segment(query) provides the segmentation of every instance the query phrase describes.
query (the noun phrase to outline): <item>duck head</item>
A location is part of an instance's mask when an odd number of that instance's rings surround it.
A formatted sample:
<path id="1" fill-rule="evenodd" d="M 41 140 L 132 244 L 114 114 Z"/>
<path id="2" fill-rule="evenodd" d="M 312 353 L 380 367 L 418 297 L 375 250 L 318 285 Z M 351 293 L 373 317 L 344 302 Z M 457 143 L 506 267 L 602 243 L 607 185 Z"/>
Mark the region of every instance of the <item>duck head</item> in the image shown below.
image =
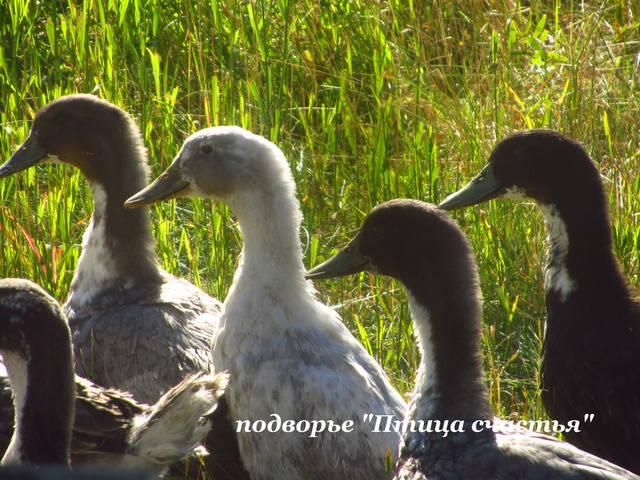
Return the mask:
<path id="1" fill-rule="evenodd" d="M 113 151 L 117 146 L 113 139 L 132 139 L 136 149 L 142 149 L 137 131 L 130 117 L 119 108 L 93 95 L 75 94 L 61 97 L 51 102 L 37 112 L 29 136 L 7 162 L 0 167 L 0 177 L 5 177 L 41 163 L 52 162 L 62 162 L 78 167 L 89 180 L 100 180 L 110 171 L 112 162 L 106 159 L 104 153 Z"/>
<path id="2" fill-rule="evenodd" d="M 46 342 L 48 330 L 64 332 L 62 341 L 68 340 L 69 330 L 63 318 L 62 312 L 57 302 L 40 287 L 32 282 L 21 279 L 1 279 L 0 284 L 0 352 L 13 352 L 25 358 L 29 358 L 31 349 L 30 344 L 38 343 L 39 338 Z"/>
<path id="3" fill-rule="evenodd" d="M 593 163 L 581 145 L 557 132 L 549 130 L 531 130 L 514 134 L 501 141 L 494 149 L 486 166 L 463 188 L 447 197 L 438 207 L 451 210 L 477 204 L 497 197 L 516 198 L 530 198 L 541 204 L 556 204 L 577 197 L 577 190 L 599 182 L 599 176 Z"/>
<path id="4" fill-rule="evenodd" d="M 442 211 L 432 206 L 419 201 L 399 199 L 382 203 L 370 211 L 358 233 L 343 250 L 330 259 L 307 272 L 306 277 L 310 279 L 318 279 L 342 276 L 363 271 L 368 271 L 389 276 L 399 280 L 408 285 L 444 275 L 460 252 L 469 252 L 468 247 L 456 224 Z"/>
<path id="5" fill-rule="evenodd" d="M 274 176 L 289 168 L 280 150 L 275 145 L 263 138 L 239 127 L 231 126 L 218 126 L 201 130 L 187 138 L 172 164 L 151 184 L 126 201 L 124 206 L 131 208 L 151 204 L 166 199 L 184 196 L 195 197 L 207 197 L 228 203 L 230 199 L 238 197 L 244 192 L 263 189 L 271 184 Z"/>

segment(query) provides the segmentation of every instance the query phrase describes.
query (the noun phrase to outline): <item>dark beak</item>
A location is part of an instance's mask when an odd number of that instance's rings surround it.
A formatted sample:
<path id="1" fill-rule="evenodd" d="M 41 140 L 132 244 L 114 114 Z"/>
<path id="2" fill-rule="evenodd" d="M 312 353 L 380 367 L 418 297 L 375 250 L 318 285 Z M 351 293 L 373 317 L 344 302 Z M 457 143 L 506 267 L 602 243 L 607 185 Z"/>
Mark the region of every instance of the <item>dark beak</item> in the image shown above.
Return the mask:
<path id="1" fill-rule="evenodd" d="M 308 279 L 322 279 L 338 277 L 356 273 L 369 269 L 369 260 L 361 254 L 359 247 L 359 238 L 356 237 L 343 249 L 337 254 L 323 263 L 308 271 L 305 276 Z"/>
<path id="2" fill-rule="evenodd" d="M 487 164 L 476 177 L 471 180 L 467 185 L 458 191 L 450 195 L 442 202 L 437 206 L 444 210 L 452 210 L 477 204 L 494 198 L 500 195 L 503 191 L 503 187 L 500 181 L 496 178 L 491 164 Z"/>
<path id="3" fill-rule="evenodd" d="M 135 208 L 152 204 L 167 199 L 183 196 L 189 192 L 190 188 L 190 183 L 182 178 L 177 162 L 175 162 L 154 181 L 144 189 L 127 199 L 124 203 L 124 208 Z"/>
<path id="4" fill-rule="evenodd" d="M 0 167 L 0 177 L 5 177 L 26 169 L 36 164 L 44 158 L 48 156 L 48 152 L 39 146 L 33 138 L 29 136 L 22 145 L 11 157 L 5 164 Z"/>

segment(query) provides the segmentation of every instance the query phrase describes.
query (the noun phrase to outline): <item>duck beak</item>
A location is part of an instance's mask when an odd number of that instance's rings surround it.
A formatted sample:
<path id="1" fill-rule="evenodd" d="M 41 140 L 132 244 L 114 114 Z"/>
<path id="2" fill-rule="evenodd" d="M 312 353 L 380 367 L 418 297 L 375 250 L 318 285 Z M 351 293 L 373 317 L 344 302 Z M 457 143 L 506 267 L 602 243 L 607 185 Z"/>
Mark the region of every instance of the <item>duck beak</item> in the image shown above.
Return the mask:
<path id="1" fill-rule="evenodd" d="M 174 163 L 168 168 L 155 180 L 145 188 L 132 196 L 124 202 L 124 208 L 135 208 L 144 206 L 159 202 L 159 201 L 187 195 L 191 188 L 189 181 L 183 179 L 176 161 Z"/>
<path id="2" fill-rule="evenodd" d="M 43 159 L 48 156 L 48 152 L 38 145 L 31 135 L 30 135 L 16 152 L 11 157 L 7 162 L 0 167 L 0 177 L 6 177 L 35 165 Z"/>
<path id="3" fill-rule="evenodd" d="M 310 279 L 322 279 L 338 277 L 356 273 L 367 270 L 370 265 L 369 260 L 360 252 L 359 243 L 359 238 L 356 237 L 343 249 L 337 254 L 323 263 L 310 270 L 305 274 L 305 278 Z"/>
<path id="4" fill-rule="evenodd" d="M 502 184 L 496 177 L 493 170 L 492 164 L 488 163 L 476 177 L 475 177 L 464 187 L 458 191 L 450 195 L 442 202 L 437 206 L 441 209 L 446 210 L 452 210 L 469 206 L 484 202 L 497 197 L 502 194 L 503 188 Z"/>

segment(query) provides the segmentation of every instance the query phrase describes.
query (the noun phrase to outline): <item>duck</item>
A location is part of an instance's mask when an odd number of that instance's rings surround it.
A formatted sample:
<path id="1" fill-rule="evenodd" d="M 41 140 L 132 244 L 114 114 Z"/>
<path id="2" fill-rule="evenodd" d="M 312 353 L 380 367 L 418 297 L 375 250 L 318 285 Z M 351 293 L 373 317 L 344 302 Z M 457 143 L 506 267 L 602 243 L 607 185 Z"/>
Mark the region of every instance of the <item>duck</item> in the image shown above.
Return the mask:
<path id="1" fill-rule="evenodd" d="M 305 280 L 299 233 L 302 217 L 289 164 L 281 150 L 265 138 L 235 126 L 217 126 L 201 130 L 187 138 L 172 164 L 149 186 L 126 201 L 125 206 L 134 208 L 177 196 L 208 197 L 228 205 L 239 224 L 243 242 L 240 261 L 224 304 L 212 350 L 215 367 L 227 370 L 234 380 L 229 386 L 227 397 L 231 415 L 241 427 L 238 436 L 240 454 L 252 479 L 286 479 L 321 478 L 328 480 L 386 478 L 385 463 L 389 453 L 396 458 L 401 437 L 397 432 L 374 433 L 362 419 L 365 413 L 404 417 L 406 405 L 379 365 L 347 329 L 336 312 L 317 300 L 312 285 Z M 333 432 L 309 432 L 310 421 L 334 421 Z M 277 421 L 289 423 L 296 430 L 289 432 L 277 428 Z M 259 434 L 260 422 L 272 422 L 272 430 Z"/>
<path id="2" fill-rule="evenodd" d="M 548 233 L 544 288 L 547 315 L 542 357 L 541 386 L 542 401 L 548 414 L 561 422 L 593 414 L 593 421 L 585 424 L 581 432 L 566 432 L 565 439 L 580 448 L 640 474 L 640 376 L 636 373 L 640 360 L 640 302 L 621 270 L 613 252 L 608 202 L 597 167 L 583 147 L 577 142 L 553 130 L 530 130 L 510 135 L 497 144 L 484 168 L 467 186 L 447 197 L 439 206 L 447 211 L 476 204 L 498 197 L 532 199 L 542 212 Z"/>
<path id="3" fill-rule="evenodd" d="M 494 416 L 484 383 L 480 343 L 482 308 L 478 274 L 471 246 L 459 227 L 445 212 L 432 205 L 415 200 L 395 199 L 378 205 L 367 215 L 360 230 L 346 247 L 333 257 L 309 271 L 307 277 L 313 279 L 333 278 L 364 271 L 392 277 L 402 283 L 406 291 L 421 358 L 407 419 L 396 427 L 405 431 L 401 456 L 394 479 L 401 480 L 438 480 L 461 479 L 487 480 L 499 478 L 538 479 L 639 479 L 633 473 L 550 436 L 523 428 L 514 428 Z"/>
<path id="4" fill-rule="evenodd" d="M 228 409 L 224 394 L 218 397 L 217 393 L 223 386 L 225 380 L 199 372 L 182 379 L 180 386 L 170 390 L 154 405 L 150 406 L 136 401 L 130 393 L 114 389 L 103 388 L 87 379 L 75 375 L 75 413 L 71 444 L 71 461 L 75 469 L 79 466 L 110 467 L 123 465 L 129 468 L 140 469 L 145 472 L 162 470 L 164 466 L 169 466 L 169 472 L 187 478 L 207 478 L 201 476 L 208 475 L 217 480 L 244 480 L 249 478 L 240 460 L 236 442 L 228 443 L 229 433 Z M 217 406 L 204 420 L 210 423 L 209 433 L 203 443 L 204 449 L 197 447 L 192 455 L 184 455 L 185 448 L 194 442 L 189 439 L 183 440 L 174 434 L 165 434 L 175 429 L 175 421 L 168 422 L 165 418 L 159 423 L 162 427 L 155 440 L 149 441 L 149 435 L 140 435 L 152 419 L 164 418 L 166 411 L 176 411 L 178 405 L 190 404 L 194 389 L 210 386 L 209 391 L 216 393 Z M 14 432 L 14 410 L 11 384 L 6 374 L 0 374 L 0 452 L 5 452 Z M 154 442 L 167 442 L 167 437 L 175 436 L 172 446 L 165 446 L 164 459 L 157 455 L 149 456 L 146 449 L 133 445 L 146 445 L 156 451 L 161 449 Z M 170 400 L 175 396 L 173 392 L 180 393 L 182 399 L 176 403 Z M 132 434 L 135 425 L 138 433 Z M 179 463 L 181 456 L 187 459 Z M 191 421 L 196 417 L 192 414 Z"/>
<path id="5" fill-rule="evenodd" d="M 146 185 L 149 174 L 146 154 L 138 127 L 126 112 L 114 105 L 93 95 L 73 94 L 55 99 L 36 113 L 29 136 L 6 163 L 0 167 L 0 177 L 5 177 L 40 163 L 65 163 L 78 168 L 90 183 L 95 207 L 83 237 L 81 253 L 64 308 L 72 330 L 77 373 L 103 386 L 118 388 L 132 393 L 140 401 L 152 403 L 190 372 L 208 371 L 211 367 L 210 339 L 217 326 L 221 303 L 187 281 L 177 278 L 160 268 L 152 235 L 148 208 L 135 211 L 122 209 L 122 201 Z"/>
<path id="6" fill-rule="evenodd" d="M 74 374 L 70 331 L 64 313 L 56 301 L 35 283 L 22 279 L 1 279 L 0 284 L 0 350 L 8 376 L 3 379 L 0 397 L 6 400 L 8 387 L 12 390 L 14 419 L 11 439 L 2 459 L 2 465 L 28 464 L 95 465 L 149 470 L 161 477 L 170 465 L 192 456 L 203 456 L 209 454 L 202 443 L 216 422 L 214 415 L 228 383 L 228 375 L 224 372 L 214 375 L 203 372 L 191 374 L 164 394 L 155 405 L 149 406 L 136 402 L 128 393 L 101 387 Z M 8 426 L 1 424 L 4 434 Z"/>

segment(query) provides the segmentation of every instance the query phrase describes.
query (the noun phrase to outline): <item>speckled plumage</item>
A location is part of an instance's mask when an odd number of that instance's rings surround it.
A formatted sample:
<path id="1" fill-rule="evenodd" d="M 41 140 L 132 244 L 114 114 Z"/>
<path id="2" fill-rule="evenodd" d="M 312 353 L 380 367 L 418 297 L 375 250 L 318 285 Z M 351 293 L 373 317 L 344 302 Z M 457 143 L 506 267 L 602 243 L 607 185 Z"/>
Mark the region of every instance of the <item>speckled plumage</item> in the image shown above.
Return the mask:
<path id="1" fill-rule="evenodd" d="M 138 403 L 127 393 L 111 389 L 105 389 L 77 375 L 74 381 L 62 386 L 50 378 L 51 372 L 42 372 L 41 367 L 51 364 L 58 374 L 73 379 L 69 330 L 64 315 L 53 299 L 35 284 L 25 280 L 0 280 L 0 350 L 5 358 L 10 355 L 13 359 L 6 364 L 12 383 L 5 377 L 0 377 L 0 437 L 6 439 L 13 435 L 15 461 L 19 461 L 23 447 L 38 452 L 39 457 L 25 456 L 22 460 L 52 459 L 44 454 L 56 441 L 48 439 L 49 432 L 41 431 L 36 427 L 56 424 L 47 418 L 55 418 L 66 414 L 55 409 L 59 404 L 58 397 L 71 398 L 64 389 L 75 387 L 75 408 L 66 412 L 74 418 L 68 420 L 69 427 L 73 424 L 67 456 L 71 456 L 72 463 L 149 469 L 161 474 L 173 463 L 194 455 L 202 455 L 207 453 L 202 444 L 206 436 L 216 423 L 216 409 L 227 384 L 227 374 L 211 375 L 200 373 L 188 376 L 164 395 L 153 407 Z M 11 386 L 19 414 L 19 435 L 13 433 L 13 422 L 8 421 L 13 415 Z M 66 355 L 60 345 L 66 341 L 68 358 L 66 363 L 57 357 Z M 39 416 L 37 422 L 29 419 L 33 416 Z"/>
<path id="2" fill-rule="evenodd" d="M 189 442 L 179 442 L 172 455 L 163 462 L 151 461 L 130 446 L 132 424 L 136 416 L 150 415 L 156 409 L 155 417 L 162 417 L 166 409 L 162 407 L 172 395 L 166 394 L 153 407 L 138 402 L 125 391 L 103 388 L 89 380 L 76 375 L 75 380 L 76 391 L 75 412 L 70 450 L 71 462 L 74 466 L 81 465 L 114 466 L 151 469 L 157 472 L 164 470 L 176 458 L 176 454 L 182 452 L 181 459 L 191 455 L 184 449 L 194 446 Z M 230 452 L 234 447 L 228 444 L 224 435 L 219 435 L 220 428 L 226 428 L 228 407 L 224 398 L 217 396 L 218 407 L 208 416 L 210 432 L 205 440 L 201 437 L 201 443 L 205 444 L 209 453 L 207 466 L 198 466 L 199 459 L 188 460 L 191 472 L 189 478 L 200 478 L 200 472 L 210 471 L 216 479 L 235 480 L 248 478 L 236 461 L 237 454 Z M 6 449 L 13 434 L 13 404 L 11 386 L 7 376 L 0 373 L 0 453 Z M 183 389 L 193 384 L 192 379 L 188 377 L 179 384 L 178 389 Z M 161 433 L 158 441 L 152 438 L 144 441 L 148 445 L 154 446 L 164 441 Z M 183 475 L 187 469 L 183 463 L 175 464 L 175 470 Z M 139 422 L 139 429 L 143 431 L 145 422 Z M 217 387 L 211 390 L 216 392 Z"/>
<path id="3" fill-rule="evenodd" d="M 83 248 L 64 309 L 71 323 L 78 372 L 104 386 L 127 389 L 140 401 L 153 402 L 188 373 L 211 368 L 210 338 L 215 331 L 221 304 L 188 282 L 177 279 L 159 268 L 155 254 L 148 209 L 126 210 L 122 205 L 125 199 L 146 185 L 148 174 L 146 154 L 137 126 L 125 112 L 110 103 L 90 95 L 68 95 L 49 103 L 37 113 L 28 139 L 0 171 L 4 176 L 48 159 L 73 165 L 80 169 L 90 184 L 94 200 L 94 209 L 89 226 L 83 238 Z"/>
<path id="4" fill-rule="evenodd" d="M 243 460 L 253 478 L 266 479 L 335 479 L 349 477 L 355 479 L 385 478 L 382 461 L 389 450 L 396 459 L 400 437 L 397 433 L 371 433 L 371 424 L 361 424 L 363 414 L 393 415 L 397 419 L 404 418 L 404 403 L 389 384 L 380 368 L 343 325 L 335 312 L 310 298 L 287 298 L 290 291 L 275 285 L 262 295 L 248 294 L 265 284 L 258 282 L 237 282 L 235 291 L 229 297 L 223 320 L 225 327 L 217 338 L 214 352 L 222 361 L 224 368 L 235 373 L 236 379 L 229 391 L 229 401 L 235 420 L 270 420 L 270 414 L 277 413 L 284 419 L 305 420 L 321 419 L 337 421 L 354 420 L 357 428 L 351 433 L 323 433 L 317 438 L 307 438 L 307 434 L 278 432 L 269 434 L 239 433 L 238 438 Z"/>
<path id="5" fill-rule="evenodd" d="M 409 294 L 414 330 L 421 356 L 414 394 L 409 406 L 409 419 L 417 421 L 464 422 L 464 428 L 459 426 L 446 433 L 410 431 L 405 432 L 396 480 L 510 480 L 589 479 L 628 480 L 640 478 L 630 472 L 547 435 L 525 431 L 510 431 L 503 423 L 494 430 L 485 428 L 476 433 L 473 427 L 475 421 L 501 423 L 493 415 L 482 379 L 482 366 L 480 350 L 480 323 L 482 313 L 478 275 L 471 247 L 458 226 L 442 211 L 422 202 L 411 200 L 393 200 L 379 205 L 370 212 L 356 237 L 349 246 L 333 258 L 309 272 L 310 277 L 326 278 L 366 270 L 390 276 L 402 282 Z"/>
<path id="6" fill-rule="evenodd" d="M 316 300 L 312 287 L 305 279 L 299 235 L 301 215 L 289 166 L 281 151 L 267 140 L 236 127 L 215 127 L 198 132 L 189 138 L 169 170 L 145 190 L 128 200 L 129 205 L 148 203 L 177 193 L 211 197 L 227 203 L 238 220 L 244 242 L 241 260 L 229 293 L 225 301 L 213 350 L 215 367 L 227 369 L 233 378 L 228 391 L 228 399 L 233 418 L 237 420 L 270 420 L 273 413 L 285 420 L 354 420 L 356 425 L 353 433 L 322 433 L 315 439 L 301 433 L 238 433 L 238 439 L 243 461 L 253 479 L 361 479 L 384 478 L 384 456 L 389 451 L 396 457 L 400 437 L 398 433 L 372 433 L 370 425 L 361 423 L 364 413 L 387 414 L 403 419 L 406 406 L 379 366 L 349 332 L 336 313 Z"/>

